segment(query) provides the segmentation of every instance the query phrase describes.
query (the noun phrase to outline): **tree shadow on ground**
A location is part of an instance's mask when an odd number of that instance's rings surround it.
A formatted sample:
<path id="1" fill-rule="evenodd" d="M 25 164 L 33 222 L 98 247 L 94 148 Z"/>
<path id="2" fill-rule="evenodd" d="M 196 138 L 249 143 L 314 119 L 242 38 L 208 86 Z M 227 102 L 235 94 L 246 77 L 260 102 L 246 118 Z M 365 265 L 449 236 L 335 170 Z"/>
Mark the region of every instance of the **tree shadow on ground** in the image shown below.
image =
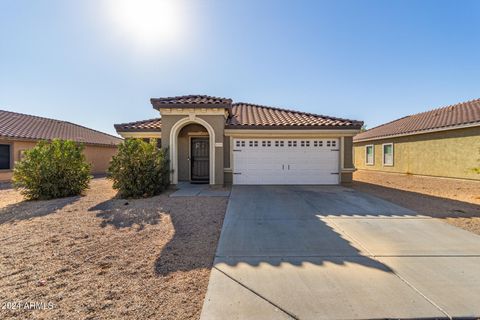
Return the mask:
<path id="1" fill-rule="evenodd" d="M 96 216 L 102 219 L 100 226 L 103 227 L 110 225 L 118 229 L 123 228 L 130 228 L 138 225 L 137 231 L 140 231 L 144 229 L 146 225 L 154 225 L 159 223 L 161 216 L 161 209 L 153 204 L 147 205 L 147 203 L 152 202 L 151 199 L 130 200 L 114 198 L 98 204 L 88 210 L 89 211 L 97 211 Z"/>
<path id="2" fill-rule="evenodd" d="M 54 213 L 59 210 L 79 200 L 81 196 L 74 196 L 70 197 L 48 200 L 35 200 L 23 201 L 16 203 L 8 205 L 0 209 L 0 224 L 11 223 L 16 221 L 27 220 L 33 218 L 45 216 Z"/>
<path id="3" fill-rule="evenodd" d="M 213 198 L 195 197 L 183 197 L 179 198 L 168 198 L 165 202 L 165 211 L 169 216 L 174 227 L 174 235 L 170 240 L 162 249 L 154 265 L 155 273 L 160 276 L 166 276 L 173 272 L 182 271 L 189 271 L 197 269 L 204 269 L 209 270 L 212 266 L 215 252 L 225 212 L 227 198 L 211 197 Z"/>

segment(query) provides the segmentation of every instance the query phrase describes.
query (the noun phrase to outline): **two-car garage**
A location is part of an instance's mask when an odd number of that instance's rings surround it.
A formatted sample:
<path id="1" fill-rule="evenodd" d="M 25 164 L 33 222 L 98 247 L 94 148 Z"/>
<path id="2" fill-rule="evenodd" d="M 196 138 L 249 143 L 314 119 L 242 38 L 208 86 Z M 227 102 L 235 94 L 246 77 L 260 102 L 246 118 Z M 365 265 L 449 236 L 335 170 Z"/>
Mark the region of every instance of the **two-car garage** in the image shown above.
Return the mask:
<path id="1" fill-rule="evenodd" d="M 233 139 L 233 184 L 255 185 L 262 184 L 339 184 L 339 179 L 340 160 L 339 139 L 334 138 L 315 139 Z"/>

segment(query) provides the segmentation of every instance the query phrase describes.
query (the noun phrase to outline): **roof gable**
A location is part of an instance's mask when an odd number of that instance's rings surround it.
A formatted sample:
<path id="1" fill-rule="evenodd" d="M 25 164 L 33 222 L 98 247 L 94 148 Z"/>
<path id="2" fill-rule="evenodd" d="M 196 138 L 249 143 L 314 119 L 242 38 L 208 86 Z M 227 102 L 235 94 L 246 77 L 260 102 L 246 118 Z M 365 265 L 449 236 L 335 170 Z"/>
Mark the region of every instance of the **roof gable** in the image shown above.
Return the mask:
<path id="1" fill-rule="evenodd" d="M 374 139 L 379 139 L 391 136 L 409 134 L 419 134 L 429 130 L 453 128 L 460 126 L 478 123 L 480 126 L 480 99 L 468 101 L 456 104 L 404 117 L 376 127 L 359 134 L 354 137 L 354 141 Z"/>
<path id="2" fill-rule="evenodd" d="M 179 96 L 160 98 L 154 98 L 150 99 L 151 103 L 154 108 L 158 110 L 162 108 L 231 108 L 232 100 L 230 99 L 218 97 L 203 95 L 187 95 L 183 96 Z"/>

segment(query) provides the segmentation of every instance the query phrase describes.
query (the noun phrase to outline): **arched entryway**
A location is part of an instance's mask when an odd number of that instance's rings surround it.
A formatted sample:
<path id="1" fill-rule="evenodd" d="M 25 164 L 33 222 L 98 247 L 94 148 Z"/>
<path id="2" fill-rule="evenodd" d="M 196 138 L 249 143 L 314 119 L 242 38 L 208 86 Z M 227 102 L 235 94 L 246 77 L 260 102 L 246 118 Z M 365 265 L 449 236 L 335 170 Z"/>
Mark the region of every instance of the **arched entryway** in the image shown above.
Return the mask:
<path id="1" fill-rule="evenodd" d="M 215 154 L 214 150 L 215 146 L 215 134 L 213 128 L 204 120 L 200 118 L 190 119 L 192 118 L 184 118 L 175 123 L 172 127 L 170 135 L 170 154 L 172 174 L 171 177 L 172 184 L 178 184 L 179 181 L 188 181 L 215 184 Z"/>

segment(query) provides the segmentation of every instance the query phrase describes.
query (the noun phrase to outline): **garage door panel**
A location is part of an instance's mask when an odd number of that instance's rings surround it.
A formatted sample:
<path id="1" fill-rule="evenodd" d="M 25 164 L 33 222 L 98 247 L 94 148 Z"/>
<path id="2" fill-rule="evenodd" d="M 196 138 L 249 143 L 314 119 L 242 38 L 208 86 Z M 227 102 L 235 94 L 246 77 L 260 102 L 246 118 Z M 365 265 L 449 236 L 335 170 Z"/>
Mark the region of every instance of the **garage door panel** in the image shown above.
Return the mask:
<path id="1" fill-rule="evenodd" d="M 339 168 L 339 139 L 234 139 L 233 165 L 234 169 L 234 184 L 338 184 L 339 180 L 338 172 Z"/>

